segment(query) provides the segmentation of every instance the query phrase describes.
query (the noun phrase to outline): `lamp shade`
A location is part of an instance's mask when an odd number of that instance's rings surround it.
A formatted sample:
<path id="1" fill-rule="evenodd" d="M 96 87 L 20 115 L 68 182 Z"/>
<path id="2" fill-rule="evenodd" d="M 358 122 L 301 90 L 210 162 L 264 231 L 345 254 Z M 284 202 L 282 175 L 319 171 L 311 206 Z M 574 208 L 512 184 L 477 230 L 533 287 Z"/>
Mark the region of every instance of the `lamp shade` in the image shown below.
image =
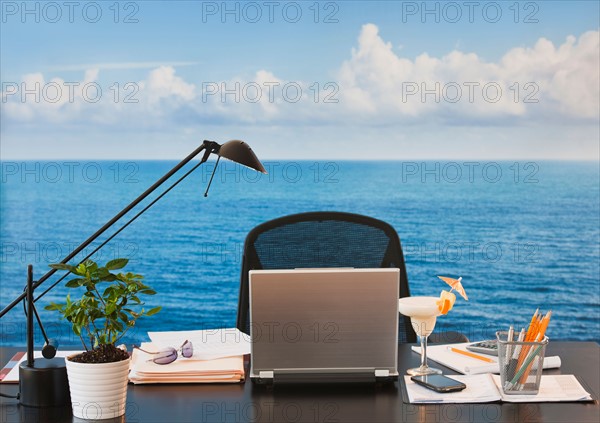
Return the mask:
<path id="1" fill-rule="evenodd" d="M 264 167 L 248 144 L 239 140 L 231 140 L 221 145 L 218 152 L 218 155 L 255 170 L 266 174 L 267 172 Z"/>

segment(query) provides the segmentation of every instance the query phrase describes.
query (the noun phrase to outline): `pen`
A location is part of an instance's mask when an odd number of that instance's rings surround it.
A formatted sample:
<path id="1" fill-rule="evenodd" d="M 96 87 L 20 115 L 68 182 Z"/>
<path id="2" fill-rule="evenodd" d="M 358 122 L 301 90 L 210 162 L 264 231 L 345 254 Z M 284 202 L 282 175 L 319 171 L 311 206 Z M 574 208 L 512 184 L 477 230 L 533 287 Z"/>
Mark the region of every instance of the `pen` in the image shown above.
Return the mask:
<path id="1" fill-rule="evenodd" d="M 512 356 L 512 352 L 513 344 L 512 345 L 514 334 L 514 329 L 513 325 L 510 325 L 507 336 L 506 345 L 505 358 L 504 375 L 508 375 L 510 361 Z"/>
<path id="2" fill-rule="evenodd" d="M 506 360 L 507 365 L 510 359 L 512 354 L 511 348 L 512 350 L 512 345 L 514 334 L 514 330 L 513 325 L 510 325 L 509 330 L 507 336 L 507 344 L 505 360 Z"/>
<path id="3" fill-rule="evenodd" d="M 492 359 L 476 354 L 471 352 L 458 349 L 452 347 L 448 347 L 448 350 L 460 354 L 473 358 L 481 360 L 490 363 L 496 363 L 496 361 Z"/>
<path id="4" fill-rule="evenodd" d="M 519 357 L 522 346 L 519 344 L 520 345 L 516 345 L 513 354 L 512 360 L 517 360 Z M 525 330 L 523 327 L 517 339 L 517 343 L 520 343 L 524 341 L 525 337 Z"/>
<path id="5" fill-rule="evenodd" d="M 508 385 L 510 380 L 512 379 L 514 375 L 517 370 L 518 364 L 518 359 L 520 355 L 521 349 L 521 345 L 519 344 L 514 347 L 512 358 L 508 361 L 508 369 L 506 373 L 506 384 Z M 525 337 L 525 330 L 523 327 L 517 339 L 518 343 L 523 341 Z"/>

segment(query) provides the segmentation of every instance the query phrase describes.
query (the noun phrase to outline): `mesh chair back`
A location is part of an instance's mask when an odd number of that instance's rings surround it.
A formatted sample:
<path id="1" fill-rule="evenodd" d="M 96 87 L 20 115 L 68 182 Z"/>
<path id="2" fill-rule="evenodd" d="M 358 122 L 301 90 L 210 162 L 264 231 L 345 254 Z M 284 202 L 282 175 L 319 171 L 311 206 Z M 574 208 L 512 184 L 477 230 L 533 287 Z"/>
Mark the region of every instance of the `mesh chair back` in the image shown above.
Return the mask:
<path id="1" fill-rule="evenodd" d="M 369 217 L 355 214 L 336 212 L 309 212 L 282 217 L 264 223 L 254 228 L 247 236 L 244 247 L 237 320 L 237 329 L 249 334 L 249 271 L 259 269 L 283 269 L 337 267 L 370 268 L 400 268 L 400 297 L 410 296 L 404 259 L 399 238 L 394 228 L 385 222 Z M 401 315 L 399 322 L 399 342 L 416 342 L 416 337 L 409 319 Z"/>

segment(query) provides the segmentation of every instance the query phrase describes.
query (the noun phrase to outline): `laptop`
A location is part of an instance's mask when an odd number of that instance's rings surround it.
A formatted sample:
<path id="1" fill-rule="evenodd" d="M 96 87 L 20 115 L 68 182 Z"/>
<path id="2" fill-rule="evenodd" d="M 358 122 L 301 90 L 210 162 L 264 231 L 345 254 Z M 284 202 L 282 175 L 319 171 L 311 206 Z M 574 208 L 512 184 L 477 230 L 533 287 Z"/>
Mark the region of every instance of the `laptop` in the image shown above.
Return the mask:
<path id="1" fill-rule="evenodd" d="M 399 269 L 395 268 L 376 269 L 332 268 L 317 269 L 273 270 L 253 270 L 249 272 L 250 333 L 252 341 L 250 379 L 257 383 L 265 384 L 355 382 L 385 382 L 398 380 L 397 361 L 398 327 Z"/>

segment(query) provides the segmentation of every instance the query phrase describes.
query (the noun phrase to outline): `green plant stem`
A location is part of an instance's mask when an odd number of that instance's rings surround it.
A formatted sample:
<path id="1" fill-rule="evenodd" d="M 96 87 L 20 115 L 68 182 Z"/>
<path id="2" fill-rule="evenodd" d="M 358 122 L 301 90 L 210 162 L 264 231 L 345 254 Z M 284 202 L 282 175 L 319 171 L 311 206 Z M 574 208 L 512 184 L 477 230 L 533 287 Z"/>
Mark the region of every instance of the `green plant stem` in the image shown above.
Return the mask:
<path id="1" fill-rule="evenodd" d="M 116 340 L 115 338 L 115 343 L 121 339 L 129 330 L 133 326 L 127 326 L 125 330 L 121 332 L 121 335 L 117 336 Z"/>
<path id="2" fill-rule="evenodd" d="M 106 308 L 106 304 L 103 298 L 100 294 L 95 285 L 94 286 L 94 290 L 96 293 L 98 297 L 98 298 L 102 303 Z"/>
<path id="3" fill-rule="evenodd" d="M 82 335 L 80 333 L 79 336 L 83 345 L 85 350 L 88 351 L 89 351 L 89 350 L 86 344 Z"/>

